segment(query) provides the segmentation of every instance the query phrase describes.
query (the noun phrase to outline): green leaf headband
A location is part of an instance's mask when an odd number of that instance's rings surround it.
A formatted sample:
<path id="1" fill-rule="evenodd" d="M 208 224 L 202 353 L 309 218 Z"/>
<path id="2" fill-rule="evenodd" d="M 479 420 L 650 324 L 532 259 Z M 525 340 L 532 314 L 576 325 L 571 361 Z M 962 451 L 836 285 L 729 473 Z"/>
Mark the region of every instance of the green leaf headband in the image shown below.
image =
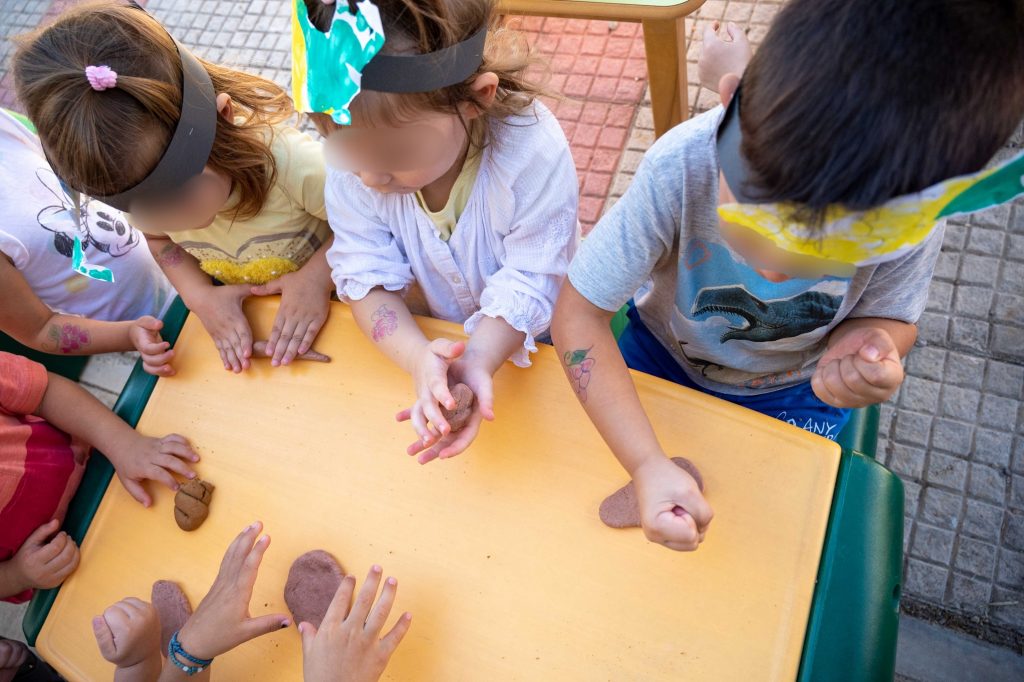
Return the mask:
<path id="1" fill-rule="evenodd" d="M 429 92 L 462 82 L 474 73 L 482 62 L 487 31 L 486 24 L 465 41 L 431 53 L 416 55 L 379 55 L 385 39 L 378 8 L 369 0 L 339 5 L 326 34 L 311 24 L 304 0 L 293 0 L 293 98 L 299 111 L 328 113 L 339 125 L 351 124 L 350 104 L 361 89 L 381 92 L 402 93 Z"/>
<path id="2" fill-rule="evenodd" d="M 1024 151 L 991 168 L 947 180 L 918 192 L 893 198 L 879 206 L 862 211 L 850 210 L 839 205 L 827 206 L 823 226 L 812 228 L 794 219 L 800 206 L 790 203 L 759 203 L 744 192 L 750 173 L 740 152 L 739 94 L 737 90 L 719 127 L 717 146 L 720 167 L 727 183 L 738 202 L 717 207 L 719 216 L 727 222 L 743 226 L 768 239 L 781 249 L 791 253 L 860 266 L 871 265 L 893 260 L 918 246 L 931 234 L 939 220 L 951 216 L 976 212 L 1008 202 L 1024 194 Z"/>

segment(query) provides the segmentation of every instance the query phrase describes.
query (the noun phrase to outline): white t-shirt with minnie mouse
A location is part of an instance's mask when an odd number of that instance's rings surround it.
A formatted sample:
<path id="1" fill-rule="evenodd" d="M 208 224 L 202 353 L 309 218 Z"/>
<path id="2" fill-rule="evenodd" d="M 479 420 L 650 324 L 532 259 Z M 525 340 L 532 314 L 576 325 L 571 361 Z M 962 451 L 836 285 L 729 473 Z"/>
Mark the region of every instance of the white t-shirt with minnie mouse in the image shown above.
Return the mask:
<path id="1" fill-rule="evenodd" d="M 0 249 L 21 273 L 37 296 L 54 311 L 107 321 L 130 320 L 145 315 L 162 316 L 176 294 L 152 257 L 142 234 L 130 226 L 119 211 L 94 200 L 82 199 L 82 221 L 75 221 L 75 206 L 48 164 L 35 134 L 7 111 L 0 109 Z M 76 234 L 80 238 L 87 263 L 107 267 L 114 273 L 115 283 L 93 280 L 72 270 L 72 250 Z"/>

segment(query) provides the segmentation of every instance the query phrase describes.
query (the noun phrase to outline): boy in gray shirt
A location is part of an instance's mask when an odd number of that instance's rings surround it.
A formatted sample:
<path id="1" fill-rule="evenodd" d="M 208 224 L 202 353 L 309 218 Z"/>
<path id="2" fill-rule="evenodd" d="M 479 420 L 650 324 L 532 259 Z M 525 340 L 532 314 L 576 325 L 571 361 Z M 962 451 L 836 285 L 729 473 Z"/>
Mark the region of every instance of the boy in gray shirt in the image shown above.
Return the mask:
<path id="1" fill-rule="evenodd" d="M 584 242 L 571 266 L 551 330 L 572 386 L 611 450 L 635 480 L 646 537 L 676 550 L 693 550 L 702 539 L 713 514 L 691 476 L 668 461 L 635 394 L 626 366 L 703 391 L 834 439 L 853 408 L 887 400 L 903 381 L 902 358 L 912 347 L 943 233 L 941 203 L 984 179 L 978 171 L 1011 134 L 1024 111 L 1024 9 L 1014 2 L 976 2 L 962 15 L 963 2 L 919 0 L 887 4 L 884 13 L 873 0 L 794 0 L 784 8 L 742 78 L 728 73 L 719 82 L 723 105 L 668 132 L 649 150 L 630 188 Z M 613 313 L 628 302 L 630 322 L 617 347 L 607 324 Z M 956 55 L 935 56 L 936 44 L 951 46 Z M 899 59 L 888 57 L 898 43 Z"/>

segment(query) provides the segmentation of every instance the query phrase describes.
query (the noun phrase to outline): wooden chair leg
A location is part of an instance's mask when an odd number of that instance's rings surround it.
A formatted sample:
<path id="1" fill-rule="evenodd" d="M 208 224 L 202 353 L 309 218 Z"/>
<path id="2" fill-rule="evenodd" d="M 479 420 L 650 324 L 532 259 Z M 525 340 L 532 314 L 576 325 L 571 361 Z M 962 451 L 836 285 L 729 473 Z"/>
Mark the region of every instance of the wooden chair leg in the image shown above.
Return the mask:
<path id="1" fill-rule="evenodd" d="M 656 135 L 660 136 L 688 117 L 688 93 L 687 80 L 685 16 L 672 20 L 646 20 L 642 21 L 654 122 Z"/>

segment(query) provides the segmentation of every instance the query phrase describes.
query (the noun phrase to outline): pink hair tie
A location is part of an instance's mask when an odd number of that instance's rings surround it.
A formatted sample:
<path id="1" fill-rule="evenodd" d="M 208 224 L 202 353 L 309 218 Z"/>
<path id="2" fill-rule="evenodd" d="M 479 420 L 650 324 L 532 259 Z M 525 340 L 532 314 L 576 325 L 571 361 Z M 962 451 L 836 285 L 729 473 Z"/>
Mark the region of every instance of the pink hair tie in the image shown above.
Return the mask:
<path id="1" fill-rule="evenodd" d="M 90 65 L 86 67 L 85 72 L 86 77 L 91 87 L 97 91 L 103 91 L 107 89 L 116 87 L 117 83 L 117 73 L 105 65 L 97 66 Z"/>

